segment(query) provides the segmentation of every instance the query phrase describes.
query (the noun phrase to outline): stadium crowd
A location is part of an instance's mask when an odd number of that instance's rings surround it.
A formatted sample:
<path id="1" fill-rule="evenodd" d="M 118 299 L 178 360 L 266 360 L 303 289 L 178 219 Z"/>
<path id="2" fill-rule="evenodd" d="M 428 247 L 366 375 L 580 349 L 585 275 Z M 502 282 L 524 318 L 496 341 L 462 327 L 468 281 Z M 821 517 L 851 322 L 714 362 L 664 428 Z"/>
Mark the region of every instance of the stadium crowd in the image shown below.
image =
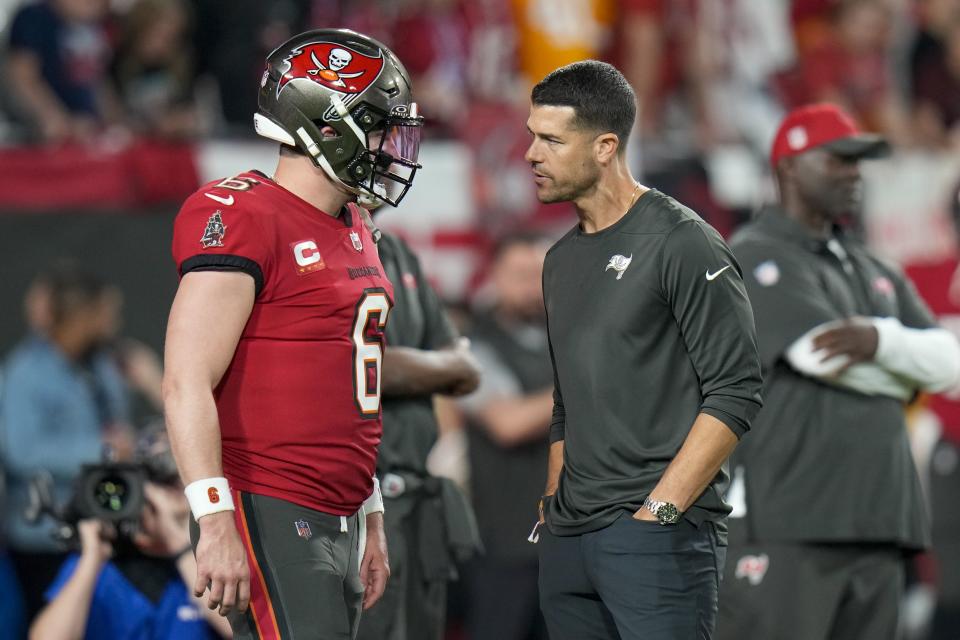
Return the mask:
<path id="1" fill-rule="evenodd" d="M 447 601 L 448 638 L 547 638 L 537 607 L 535 554 L 525 542 L 545 473 L 553 388 L 539 286 L 545 248 L 575 220 L 567 206 L 539 204 L 528 185 L 526 120 L 531 86 L 556 67 L 581 59 L 605 59 L 621 69 L 638 94 L 638 116 L 628 152 L 635 176 L 694 209 L 727 238 L 774 192 L 769 167 L 771 141 L 785 113 L 804 104 L 830 101 L 854 116 L 864 130 L 884 135 L 895 149 L 893 169 L 867 181 L 896 204 L 868 199 L 864 215 L 849 221 L 881 255 L 898 260 L 944 327 L 960 331 L 960 0 L 275 0 L 2 0 L 0 9 L 5 45 L 0 57 L 6 89 L 0 96 L 0 168 L 61 150 L 131 148 L 145 140 L 192 148 L 208 141 L 250 139 L 263 61 L 275 45 L 304 30 L 331 26 L 351 28 L 381 40 L 405 62 L 426 120 L 426 142 L 454 144 L 469 156 L 470 227 L 464 238 L 480 259 L 461 294 L 444 299 L 460 333 L 470 337 L 483 374 L 476 394 L 435 402 L 441 434 L 429 460 L 431 472 L 456 479 L 473 500 L 485 555 L 461 563 Z M 102 459 L 133 460 L 161 411 L 159 357 L 148 345 L 159 346 L 162 335 L 127 335 L 122 328 L 122 296 L 110 280 L 137 265 L 123 264 L 105 280 L 88 272 L 87 255 L 72 253 L 73 263 L 36 265 L 34 278 L 16 284 L 20 297 L 3 299 L 9 314 L 0 343 L 5 352 L 0 377 L 0 522 L 0 636 L 45 638 L 44 615 L 69 585 L 63 571 L 92 555 L 102 568 L 112 553 L 98 545 L 88 523 L 71 552 L 53 542 L 53 523 L 29 524 L 23 520 L 29 476 L 42 469 L 52 473 L 57 500 L 66 500 L 82 465 Z M 919 394 L 908 403 L 911 443 L 933 522 L 933 549 L 906 560 L 908 595 L 902 613 L 904 638 L 940 640 L 960 635 L 960 398 Z M 174 617 L 199 624 L 203 619 L 187 593 L 178 594 L 174 608 L 162 608 L 165 585 L 177 583 L 182 549 L 164 541 L 162 564 L 123 549 L 112 580 L 132 580 L 147 596 L 137 615 Z M 0 192 L 0 224 L 22 243 L 38 225 L 16 226 L 24 209 Z M 936 251 L 887 234 L 891 227 L 941 239 Z M 97 209 L 96 201 L 70 204 L 69 196 L 56 213 L 81 216 Z M 401 236 L 417 235 L 397 217 L 387 226 Z M 428 246 L 422 263 L 429 280 L 436 277 Z M 168 198 L 154 215 L 168 215 L 180 204 Z M 170 305 L 166 298 L 150 306 L 151 313 Z M 158 519 L 153 502 L 144 517 Z"/>

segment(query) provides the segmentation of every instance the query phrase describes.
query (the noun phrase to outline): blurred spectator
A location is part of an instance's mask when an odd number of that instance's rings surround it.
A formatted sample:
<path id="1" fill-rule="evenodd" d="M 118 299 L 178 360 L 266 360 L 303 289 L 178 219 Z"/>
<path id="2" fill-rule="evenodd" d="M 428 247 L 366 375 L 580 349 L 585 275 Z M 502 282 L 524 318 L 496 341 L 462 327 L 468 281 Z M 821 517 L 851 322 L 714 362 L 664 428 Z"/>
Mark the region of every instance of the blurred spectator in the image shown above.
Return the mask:
<path id="1" fill-rule="evenodd" d="M 952 140 L 954 144 L 960 144 L 960 68 L 960 0 L 925 0 L 921 5 L 921 26 L 913 45 L 910 58 L 911 88 L 914 128 L 918 142 L 931 147 L 940 147 Z"/>
<path id="2" fill-rule="evenodd" d="M 674 113 L 679 110 L 686 111 L 684 119 L 689 126 L 688 136 L 693 136 L 693 141 L 688 140 L 688 146 L 696 146 L 697 134 L 708 135 L 707 106 L 705 102 L 704 65 L 708 60 L 701 50 L 705 42 L 701 37 L 700 0 L 621 0 L 619 45 L 624 73 L 637 93 L 638 111 L 637 127 L 644 139 L 651 135 L 663 136 L 662 129 L 682 114 Z"/>
<path id="3" fill-rule="evenodd" d="M 696 64 L 702 89 L 708 138 L 700 144 L 708 150 L 717 145 L 745 140 L 764 157 L 783 113 L 771 87 L 771 78 L 795 63 L 796 53 L 791 33 L 786 3 L 763 0 L 721 0 L 716 2 L 702 3 L 697 15 L 699 43 L 695 50 L 700 59 Z"/>
<path id="4" fill-rule="evenodd" d="M 258 0 L 196 0 L 192 3 L 196 19 L 196 28 L 193 33 L 196 53 L 196 73 L 209 75 L 214 81 L 221 111 L 229 132 L 238 135 L 253 135 L 252 114 L 257 110 L 257 93 L 249 88 L 259 84 L 266 56 L 277 44 L 304 30 L 310 13 L 311 0 L 273 0 L 269 2 Z M 330 27 L 339 25 L 326 22 L 319 26 Z"/>
<path id="5" fill-rule="evenodd" d="M 198 130 L 197 115 L 193 104 L 192 59 L 189 37 L 190 25 L 190 10 L 183 0 L 138 0 L 124 17 L 119 45 L 113 72 L 120 100 L 133 126 L 147 135 L 169 138 L 192 137 Z"/>
<path id="6" fill-rule="evenodd" d="M 808 45 L 800 49 L 801 54 L 797 68 L 783 77 L 782 89 L 788 107 L 815 102 L 833 102 L 850 112 L 867 130 L 883 132 L 899 144 L 908 140 L 907 123 L 903 107 L 895 90 L 890 60 L 893 43 L 893 15 L 889 0 L 835 0 L 829 10 L 829 30 L 814 37 L 807 33 Z"/>
<path id="7" fill-rule="evenodd" d="M 708 103 L 711 85 L 730 70 L 722 67 L 725 50 L 721 39 L 714 32 L 733 28 L 735 0 L 717 0 L 713 3 L 700 0 L 622 0 L 620 8 L 618 54 L 625 75 L 637 91 L 638 117 L 628 150 L 631 165 L 646 183 L 673 194 L 695 209 L 721 233 L 728 233 L 733 225 L 730 215 L 712 196 L 704 163 L 705 154 L 716 144 L 721 133 Z M 746 104 L 737 107 L 746 111 Z M 754 119 L 753 127 L 760 126 Z"/>
<path id="8" fill-rule="evenodd" d="M 424 106 L 424 113 L 428 115 L 427 125 L 440 129 L 433 134 L 449 137 L 457 125 L 467 104 L 466 70 L 469 51 L 468 28 L 463 10 L 465 3 L 459 0 L 407 0 L 401 4 L 402 10 L 394 25 L 391 47 L 404 63 L 411 76 L 416 100 Z M 406 37 L 411 33 L 421 34 L 416 38 Z"/>
<path id="9" fill-rule="evenodd" d="M 30 283 L 24 296 L 23 312 L 29 332 L 36 335 L 47 336 L 52 326 L 51 291 L 52 272 L 41 272 Z"/>
<path id="10" fill-rule="evenodd" d="M 77 528 L 81 549 L 68 557 L 45 593 L 48 603 L 31 625 L 30 638 L 38 640 L 56 638 L 60 640 L 133 640 L 143 638 L 155 640 L 198 640 L 218 637 L 230 638 L 232 634 L 225 618 L 205 607 L 201 599 L 191 595 L 196 575 L 196 565 L 191 546 L 188 519 L 190 513 L 164 431 L 156 429 L 147 435 L 148 446 L 138 458 L 146 467 L 149 479 L 144 487 L 145 501 L 137 532 L 129 536 L 118 533 L 107 524 L 94 519 L 80 521 Z"/>
<path id="11" fill-rule="evenodd" d="M 462 124 L 459 139 L 471 149 L 472 201 L 478 212 L 476 225 L 490 237 L 500 237 L 507 229 L 553 220 L 567 222 L 572 211 L 567 205 L 543 205 L 536 199 L 535 186 L 528 178 L 529 164 L 524 157 L 531 137 L 526 128 L 527 108 L 520 109 L 514 104 L 506 102 L 487 102 L 472 105 L 468 120 Z"/>
<path id="12" fill-rule="evenodd" d="M 314 28 L 325 28 L 344 27 L 366 34 L 390 46 L 388 42 L 398 10 L 402 5 L 398 2 L 386 2 L 382 0 L 313 0 L 310 4 L 309 24 Z"/>
<path id="13" fill-rule="evenodd" d="M 909 69 L 912 81 L 912 88 L 916 90 L 917 79 L 924 72 L 926 67 L 942 64 L 945 49 L 944 44 L 953 25 L 960 17 L 960 0 L 916 0 L 916 31 L 909 52 Z"/>
<path id="14" fill-rule="evenodd" d="M 107 0 L 47 0 L 23 6 L 14 17 L 11 25 L 8 56 L 9 74 L 21 114 L 46 141 L 58 141 L 70 138 L 86 138 L 93 134 L 98 125 L 115 117 L 116 106 L 108 86 L 107 69 L 111 54 L 111 46 L 103 25 L 108 5 Z"/>
<path id="15" fill-rule="evenodd" d="M 133 415 L 135 424 L 144 424 L 161 413 L 163 409 L 161 388 L 162 384 L 162 365 L 159 355 L 147 345 L 137 340 L 127 337 L 109 341 L 109 347 L 103 351 L 109 355 L 118 367 L 130 391 L 136 394 Z M 49 337 L 49 332 L 53 321 L 51 303 L 51 281 L 59 270 L 74 269 L 74 265 L 68 262 L 60 265 L 54 270 L 38 274 L 29 285 L 24 298 L 24 315 L 27 326 L 32 334 Z"/>
<path id="16" fill-rule="evenodd" d="M 399 2 L 380 0 L 314 0 L 311 16 L 312 24 L 320 26 L 338 25 L 371 35 L 393 49 L 403 61 L 412 78 L 416 97 L 432 137 L 451 137 L 463 123 L 465 110 L 470 108 L 469 96 L 500 99 L 514 94 L 515 72 L 513 25 L 507 0 L 482 0 L 474 3 L 461 0 L 403 0 Z M 420 37 L 407 37 L 414 32 Z"/>
<path id="17" fill-rule="evenodd" d="M 479 391 L 462 401 L 468 422 L 469 455 L 471 472 L 470 489 L 486 554 L 475 562 L 470 571 L 468 629 L 473 639 L 497 638 L 507 640 L 547 637 L 539 610 L 537 549 L 525 539 L 537 518 L 536 507 L 544 488 L 548 449 L 548 431 L 553 409 L 553 379 L 548 348 L 541 284 L 546 245 L 538 236 L 518 235 L 503 239 L 495 254 L 490 278 L 493 307 L 476 315 L 473 325 L 473 349 L 483 372 Z"/>
<path id="18" fill-rule="evenodd" d="M 7 475 L 9 494 L 5 520 L 11 553 L 23 589 L 30 617 L 41 607 L 41 596 L 64 557 L 52 537 L 54 526 L 49 522 L 30 524 L 22 514 L 29 500 L 27 487 L 32 476 L 43 469 L 53 475 L 55 499 L 60 503 L 70 495 L 71 485 L 82 464 L 100 461 L 106 444 L 120 457 L 128 456 L 132 450 L 129 427 L 127 390 L 117 367 L 102 345 L 115 334 L 119 320 L 120 293 L 98 278 L 74 268 L 62 267 L 43 276 L 40 284 L 31 287 L 35 321 L 47 328 L 45 333 L 34 332 L 12 351 L 5 367 L 0 410 L 3 462 Z M 42 291 L 47 288 L 49 317 L 43 318 Z"/>
<path id="19" fill-rule="evenodd" d="M 601 57 L 608 53 L 612 40 L 611 30 L 615 16 L 615 0 L 583 0 L 572 2 L 557 2 L 553 0 L 510 0 L 517 32 L 517 54 L 520 73 L 529 85 L 539 82 L 543 77 L 556 68 L 575 61 Z"/>
<path id="20" fill-rule="evenodd" d="M 833 37 L 833 31 L 831 13 L 842 0 L 791 0 L 786 4 L 790 5 L 790 20 L 793 26 L 796 45 L 800 56 L 805 56 L 810 50 L 823 45 L 826 41 Z"/>
<path id="21" fill-rule="evenodd" d="M 466 13 L 470 39 L 468 49 L 467 88 L 473 100 L 488 100 L 509 103 L 526 109 L 528 98 L 528 87 L 517 72 L 519 65 L 517 58 L 518 36 L 508 0 L 475 0 L 471 2 L 461 2 Z"/>

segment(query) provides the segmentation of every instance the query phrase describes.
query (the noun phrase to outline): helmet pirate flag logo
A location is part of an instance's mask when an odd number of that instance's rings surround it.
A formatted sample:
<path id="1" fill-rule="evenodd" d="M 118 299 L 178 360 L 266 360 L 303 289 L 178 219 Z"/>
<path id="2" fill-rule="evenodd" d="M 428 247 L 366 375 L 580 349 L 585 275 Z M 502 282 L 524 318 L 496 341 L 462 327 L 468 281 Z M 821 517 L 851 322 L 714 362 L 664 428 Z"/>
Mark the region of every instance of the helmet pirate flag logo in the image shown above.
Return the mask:
<path id="1" fill-rule="evenodd" d="M 277 96 L 292 80 L 309 79 L 331 90 L 344 94 L 360 94 L 376 80 L 385 65 L 382 51 L 377 50 L 377 57 L 371 57 L 340 43 L 324 42 L 314 42 L 294 49 L 285 60 L 287 67 L 281 77 L 277 87 Z"/>

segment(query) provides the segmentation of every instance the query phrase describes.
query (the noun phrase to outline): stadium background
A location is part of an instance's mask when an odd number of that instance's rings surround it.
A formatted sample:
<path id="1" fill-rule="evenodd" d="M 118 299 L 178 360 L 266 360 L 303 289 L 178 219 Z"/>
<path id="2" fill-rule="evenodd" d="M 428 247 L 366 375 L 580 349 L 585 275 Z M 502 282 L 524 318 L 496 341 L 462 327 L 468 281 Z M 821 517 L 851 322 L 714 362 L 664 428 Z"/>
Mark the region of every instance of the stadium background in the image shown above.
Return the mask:
<path id="1" fill-rule="evenodd" d="M 769 142 L 782 114 L 794 105 L 821 100 L 836 101 L 855 114 L 865 128 L 888 135 L 897 149 L 892 158 L 865 166 L 866 201 L 859 225 L 874 250 L 905 267 L 947 327 L 960 330 L 960 284 L 951 285 L 959 245 L 950 212 L 958 206 L 960 174 L 960 0 L 276 0 L 57 0 L 101 9 L 97 41 L 76 52 L 75 71 L 114 96 L 114 108 L 96 114 L 78 135 L 46 133 L 22 102 L 17 76 L 4 64 L 0 109 L 0 292 L 0 352 L 6 353 L 25 333 L 21 300 L 34 274 L 69 256 L 116 283 L 125 294 L 124 333 L 161 350 L 166 316 L 177 282 L 170 253 L 171 223 L 181 200 L 202 183 L 252 168 L 272 172 L 277 147 L 253 135 L 251 121 L 264 55 L 287 36 L 312 27 L 344 26 L 375 36 L 394 49 L 409 68 L 427 126 L 416 185 L 399 209 L 382 212 L 377 221 L 414 245 L 442 297 L 463 317 L 482 295 L 487 255 L 496 239 L 519 229 L 537 229 L 554 236 L 575 222 L 568 206 L 539 206 L 523 155 L 528 139 L 524 124 L 530 86 L 556 65 L 596 57 L 618 64 L 638 91 L 641 115 L 628 153 L 639 179 L 689 204 L 726 236 L 774 193 L 767 163 Z M 960 414 L 950 401 L 921 402 L 913 413 L 918 457 L 922 463 L 936 428 L 960 440 Z M 928 555 L 917 563 L 915 594 L 936 594 L 939 576 L 960 572 Z M 21 1 L 0 0 L 0 24 L 6 44 Z M 930 600 L 924 596 L 911 602 L 919 630 Z M 159 70 L 161 79 L 147 99 L 144 69 Z"/>

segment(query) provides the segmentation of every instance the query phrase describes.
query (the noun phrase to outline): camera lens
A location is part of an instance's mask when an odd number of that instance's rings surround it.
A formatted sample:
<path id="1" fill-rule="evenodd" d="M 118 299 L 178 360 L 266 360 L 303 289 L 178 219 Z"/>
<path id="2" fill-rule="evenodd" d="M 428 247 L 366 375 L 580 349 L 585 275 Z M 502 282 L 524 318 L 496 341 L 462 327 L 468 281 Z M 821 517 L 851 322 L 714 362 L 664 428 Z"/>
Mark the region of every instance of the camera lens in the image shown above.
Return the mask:
<path id="1" fill-rule="evenodd" d="M 78 482 L 78 487 L 71 509 L 78 519 L 87 518 L 98 518 L 114 522 L 125 520 L 135 520 L 139 517 L 143 504 L 143 486 L 146 479 L 146 471 L 142 466 L 125 463 L 110 463 L 99 465 L 85 465 Z"/>
<path id="2" fill-rule="evenodd" d="M 107 510 L 115 513 L 123 510 L 127 503 L 128 489 L 126 481 L 122 478 L 115 476 L 107 476 L 97 483 L 94 494 L 96 502 L 102 507 Z"/>

